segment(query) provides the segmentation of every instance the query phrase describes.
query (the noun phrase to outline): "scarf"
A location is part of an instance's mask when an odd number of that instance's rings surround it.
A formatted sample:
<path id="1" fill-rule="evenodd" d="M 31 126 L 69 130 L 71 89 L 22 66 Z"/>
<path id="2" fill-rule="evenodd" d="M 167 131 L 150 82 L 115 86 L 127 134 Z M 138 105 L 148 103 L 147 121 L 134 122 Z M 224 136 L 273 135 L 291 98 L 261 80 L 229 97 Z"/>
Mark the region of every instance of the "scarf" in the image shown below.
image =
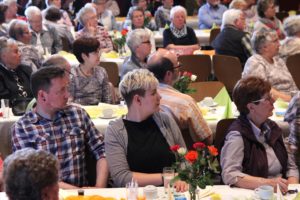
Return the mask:
<path id="1" fill-rule="evenodd" d="M 269 28 L 272 30 L 276 31 L 277 35 L 278 35 L 279 39 L 284 39 L 285 35 L 284 37 L 284 34 L 280 28 L 280 20 L 278 20 L 275 16 L 273 20 L 265 18 L 259 18 L 259 21 L 264 24 Z"/>
<path id="2" fill-rule="evenodd" d="M 172 24 L 174 23 L 171 23 L 170 28 L 171 31 L 173 35 L 177 38 L 181 38 L 186 36 L 187 34 L 187 28 L 185 24 L 184 26 L 182 29 L 178 29 Z"/>

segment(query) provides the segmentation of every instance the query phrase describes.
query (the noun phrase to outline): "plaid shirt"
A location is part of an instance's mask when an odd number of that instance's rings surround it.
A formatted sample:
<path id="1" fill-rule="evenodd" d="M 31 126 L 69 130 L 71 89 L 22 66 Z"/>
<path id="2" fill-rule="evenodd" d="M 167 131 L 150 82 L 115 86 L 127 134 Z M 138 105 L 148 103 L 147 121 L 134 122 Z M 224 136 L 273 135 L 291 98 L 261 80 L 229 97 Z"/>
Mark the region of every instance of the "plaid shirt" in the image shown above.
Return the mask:
<path id="1" fill-rule="evenodd" d="M 85 152 L 85 147 L 88 146 L 90 152 L 92 152 L 96 160 L 105 157 L 103 135 L 98 132 L 88 115 L 83 109 L 75 106 L 69 106 L 57 112 L 53 121 L 42 117 L 33 111 L 27 113 L 18 120 L 12 127 L 12 139 L 13 151 L 27 147 L 30 147 L 36 149 L 43 149 L 55 155 L 59 161 L 60 165 L 60 180 L 64 181 L 64 182 L 78 186 L 83 186 L 87 185 L 86 175 Z"/>

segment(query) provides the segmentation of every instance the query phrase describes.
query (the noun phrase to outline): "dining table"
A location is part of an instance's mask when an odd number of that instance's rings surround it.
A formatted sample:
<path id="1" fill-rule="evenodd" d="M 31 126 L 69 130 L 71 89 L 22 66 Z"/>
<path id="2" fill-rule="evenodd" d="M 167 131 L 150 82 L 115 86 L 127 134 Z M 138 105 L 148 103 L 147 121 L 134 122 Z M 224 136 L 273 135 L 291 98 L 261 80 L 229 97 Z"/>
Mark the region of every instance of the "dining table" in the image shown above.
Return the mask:
<path id="1" fill-rule="evenodd" d="M 227 185 L 215 185 L 213 186 L 208 186 L 204 189 L 198 189 L 198 200 L 260 200 L 256 193 L 255 190 L 245 189 L 235 187 L 231 187 Z M 113 200 L 127 200 L 127 188 L 88 188 L 86 189 L 79 189 L 84 191 L 84 196 L 86 200 L 90 199 Z M 174 192 L 166 193 L 163 187 L 157 187 L 157 196 L 156 200 L 184 199 L 189 199 L 189 192 L 179 193 Z M 65 190 L 61 189 L 59 191 L 59 200 L 65 200 L 73 197 L 73 199 L 83 199 L 78 197 L 78 189 Z M 299 196 L 297 192 L 296 193 L 283 195 L 278 192 L 273 194 L 273 199 L 284 200 L 297 200 L 298 196 Z M 138 195 L 137 199 L 146 200 L 144 193 L 144 187 L 139 187 L 137 190 Z M 288 188 L 291 190 L 295 190 L 300 191 L 300 184 L 290 184 Z M 4 192 L 0 192 L 0 200 L 9 200 Z"/>

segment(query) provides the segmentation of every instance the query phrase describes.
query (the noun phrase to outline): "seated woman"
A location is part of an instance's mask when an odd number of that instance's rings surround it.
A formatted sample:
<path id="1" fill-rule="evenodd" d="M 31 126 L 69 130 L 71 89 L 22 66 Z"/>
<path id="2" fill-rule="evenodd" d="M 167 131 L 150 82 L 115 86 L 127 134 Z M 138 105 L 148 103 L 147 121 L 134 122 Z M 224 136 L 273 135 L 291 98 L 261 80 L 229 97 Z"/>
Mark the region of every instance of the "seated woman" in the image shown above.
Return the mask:
<path id="1" fill-rule="evenodd" d="M 70 92 L 72 100 L 70 101 L 84 105 L 98 105 L 99 102 L 112 103 L 111 96 L 111 92 L 108 77 L 105 69 L 99 66 L 100 58 L 99 51 L 100 53 L 100 46 L 99 41 L 95 38 L 89 37 L 83 37 L 74 41 L 73 46 L 73 52 L 77 59 L 80 63 L 78 67 L 72 68 L 71 73 Z"/>
<path id="2" fill-rule="evenodd" d="M 62 14 L 62 16 L 59 22 L 57 23 L 62 24 L 63 24 L 67 26 L 70 30 L 71 29 L 73 28 L 73 24 L 70 18 L 68 13 L 66 12 L 68 11 L 63 10 L 62 7 L 61 0 L 46 0 L 47 9 L 48 8 L 52 6 L 53 6 L 60 10 L 61 14 Z"/>
<path id="3" fill-rule="evenodd" d="M 147 64 L 146 65 L 148 55 L 149 55 L 151 51 L 151 47 L 150 36 L 146 30 L 142 29 L 136 29 L 132 31 L 127 35 L 126 43 L 128 46 L 131 52 L 131 56 L 125 58 L 124 62 L 121 69 L 121 79 L 128 72 L 134 70 L 132 69 L 146 68 Z"/>
<path id="4" fill-rule="evenodd" d="M 59 176 L 58 163 L 54 155 L 42 150 L 37 150 L 26 148 L 16 152 L 5 159 L 4 164 L 4 172 L 3 176 L 4 180 L 5 190 L 9 200 L 27 199 L 34 200 L 59 200 L 59 191 L 58 180 Z"/>
<path id="5" fill-rule="evenodd" d="M 279 42 L 277 34 L 273 31 L 262 30 L 255 33 L 252 38 L 252 46 L 255 52 L 255 54 L 248 59 L 245 65 L 242 77 L 251 76 L 257 76 L 262 78 L 270 82 L 272 86 L 272 90 L 271 93 L 276 97 L 288 101 L 292 98 L 290 95 L 292 91 L 297 91 L 298 89 L 285 63 L 282 59 L 278 57 L 279 46 Z"/>
<path id="6" fill-rule="evenodd" d="M 131 13 L 128 13 L 131 20 L 132 22 L 130 31 L 131 30 L 139 29 L 143 29 L 149 34 L 150 38 L 151 48 L 151 53 L 155 52 L 156 51 L 155 42 L 154 34 L 151 30 L 144 26 L 144 21 L 145 15 L 144 17 L 144 12 L 141 8 L 137 7 L 133 7 L 130 12 Z"/>
<path id="7" fill-rule="evenodd" d="M 90 5 L 84 6 L 86 7 L 81 8 L 77 15 L 79 22 L 83 27 L 82 29 L 77 32 L 75 38 L 77 39 L 84 36 L 89 37 L 96 37 L 98 40 L 100 44 L 101 52 L 108 52 L 112 50 L 113 50 L 113 44 L 111 39 L 108 33 L 103 26 L 98 26 L 96 9 L 92 6 Z"/>
<path id="8" fill-rule="evenodd" d="M 284 24 L 284 29 L 287 36 L 287 38 L 285 39 L 280 47 L 279 54 L 280 57 L 285 60 L 290 56 L 295 54 L 300 53 L 300 16 L 298 15 L 296 16 L 292 16 L 285 19 Z"/>
<path id="9" fill-rule="evenodd" d="M 163 35 L 163 46 L 169 50 L 174 50 L 174 51 L 179 53 L 180 54 L 192 54 L 193 52 L 194 51 L 199 49 L 200 47 L 197 40 L 194 30 L 186 25 L 186 21 L 187 13 L 185 9 L 181 6 L 176 6 L 171 9 L 170 15 L 171 23 L 170 28 L 164 30 Z"/>
<path id="10" fill-rule="evenodd" d="M 280 20 L 276 18 L 275 1 L 273 0 L 258 0 L 257 5 L 257 12 L 259 17 L 257 22 L 255 23 L 254 28 L 254 33 L 255 31 L 259 31 L 262 29 L 266 29 L 269 31 L 275 31 L 277 34 L 279 39 L 281 40 L 285 38 L 284 31 L 283 33 L 283 28 L 282 24 Z"/>
<path id="11" fill-rule="evenodd" d="M 38 49 L 34 47 L 31 43 L 31 39 L 32 37 L 31 32 L 30 32 L 28 23 L 22 20 L 15 19 L 10 22 L 9 26 L 8 31 L 10 37 L 17 41 L 18 48 L 20 52 L 21 56 L 21 64 L 31 67 L 32 71 L 35 71 L 40 68 L 43 61 L 43 56 L 39 53 Z"/>
<path id="12" fill-rule="evenodd" d="M 269 82 L 257 77 L 249 77 L 240 80 L 236 85 L 233 91 L 233 100 L 237 107 L 240 113 L 238 119 L 233 122 L 229 128 L 226 136 L 224 145 L 221 151 L 221 157 L 222 177 L 225 184 L 232 185 L 243 188 L 254 189 L 262 185 L 271 185 L 276 189 L 278 183 L 282 192 L 287 192 L 288 188 L 288 184 L 297 183 L 299 178 L 298 169 L 295 164 L 293 155 L 286 150 L 282 135 L 282 131 L 274 121 L 268 119 L 273 113 L 274 105 L 273 107 L 274 100 L 271 92 L 271 86 Z"/>
<path id="13" fill-rule="evenodd" d="M 22 104 L 28 102 L 33 98 L 30 88 L 30 76 L 32 72 L 31 68 L 27 66 L 20 64 L 21 60 L 21 56 L 18 49 L 17 44 L 11 39 L 7 40 L 7 38 L 0 38 L 0 95 L 0 99 L 9 99 L 11 105 L 12 103 L 13 111 L 18 108 L 20 113 L 14 113 L 17 114 L 24 114 L 25 110 L 27 104 L 21 107 L 18 107 Z M 25 109 L 22 111 L 19 109 Z"/>
<path id="14" fill-rule="evenodd" d="M 175 121 L 166 114 L 159 111 L 160 100 L 161 98 L 157 91 L 158 82 L 154 75 L 146 69 L 137 69 L 127 73 L 119 85 L 119 89 L 128 107 L 128 114 L 114 121 L 111 121 L 106 131 L 105 138 L 105 150 L 109 168 L 114 186 L 119 187 L 123 187 L 133 179 L 137 181 L 139 186 L 152 185 L 158 186 L 163 184 L 162 175 L 163 168 L 170 166 L 175 162 L 175 157 L 170 150 L 169 147 L 175 144 L 186 147 L 180 131 Z M 174 184 L 181 191 L 186 190 L 186 184 L 180 181 Z"/>
<path id="15" fill-rule="evenodd" d="M 7 13 L 6 15 L 8 8 L 9 7 L 2 2 L 0 2 L 0 37 L 4 36 L 6 37 L 8 36 L 6 22 L 5 24 L 6 20 L 6 17 Z"/>
<path id="16" fill-rule="evenodd" d="M 158 8 L 155 13 L 155 20 L 157 28 L 165 28 L 166 25 L 170 25 L 170 11 L 173 5 L 174 1 L 172 0 L 162 0 L 162 3 L 163 5 L 159 7 Z"/>

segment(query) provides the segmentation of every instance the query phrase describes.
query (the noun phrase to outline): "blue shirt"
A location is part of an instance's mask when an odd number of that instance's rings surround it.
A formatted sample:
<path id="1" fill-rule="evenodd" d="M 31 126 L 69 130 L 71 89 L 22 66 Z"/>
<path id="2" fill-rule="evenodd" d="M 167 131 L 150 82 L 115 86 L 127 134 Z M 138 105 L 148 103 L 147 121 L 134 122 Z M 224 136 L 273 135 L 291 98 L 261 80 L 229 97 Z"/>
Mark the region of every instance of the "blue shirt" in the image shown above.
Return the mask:
<path id="1" fill-rule="evenodd" d="M 222 18 L 223 14 L 227 9 L 227 7 L 221 4 L 215 7 L 212 6 L 208 3 L 207 3 L 201 7 L 198 12 L 199 25 L 199 29 L 211 29 L 214 23 L 218 26 L 220 26 L 222 22 Z"/>

